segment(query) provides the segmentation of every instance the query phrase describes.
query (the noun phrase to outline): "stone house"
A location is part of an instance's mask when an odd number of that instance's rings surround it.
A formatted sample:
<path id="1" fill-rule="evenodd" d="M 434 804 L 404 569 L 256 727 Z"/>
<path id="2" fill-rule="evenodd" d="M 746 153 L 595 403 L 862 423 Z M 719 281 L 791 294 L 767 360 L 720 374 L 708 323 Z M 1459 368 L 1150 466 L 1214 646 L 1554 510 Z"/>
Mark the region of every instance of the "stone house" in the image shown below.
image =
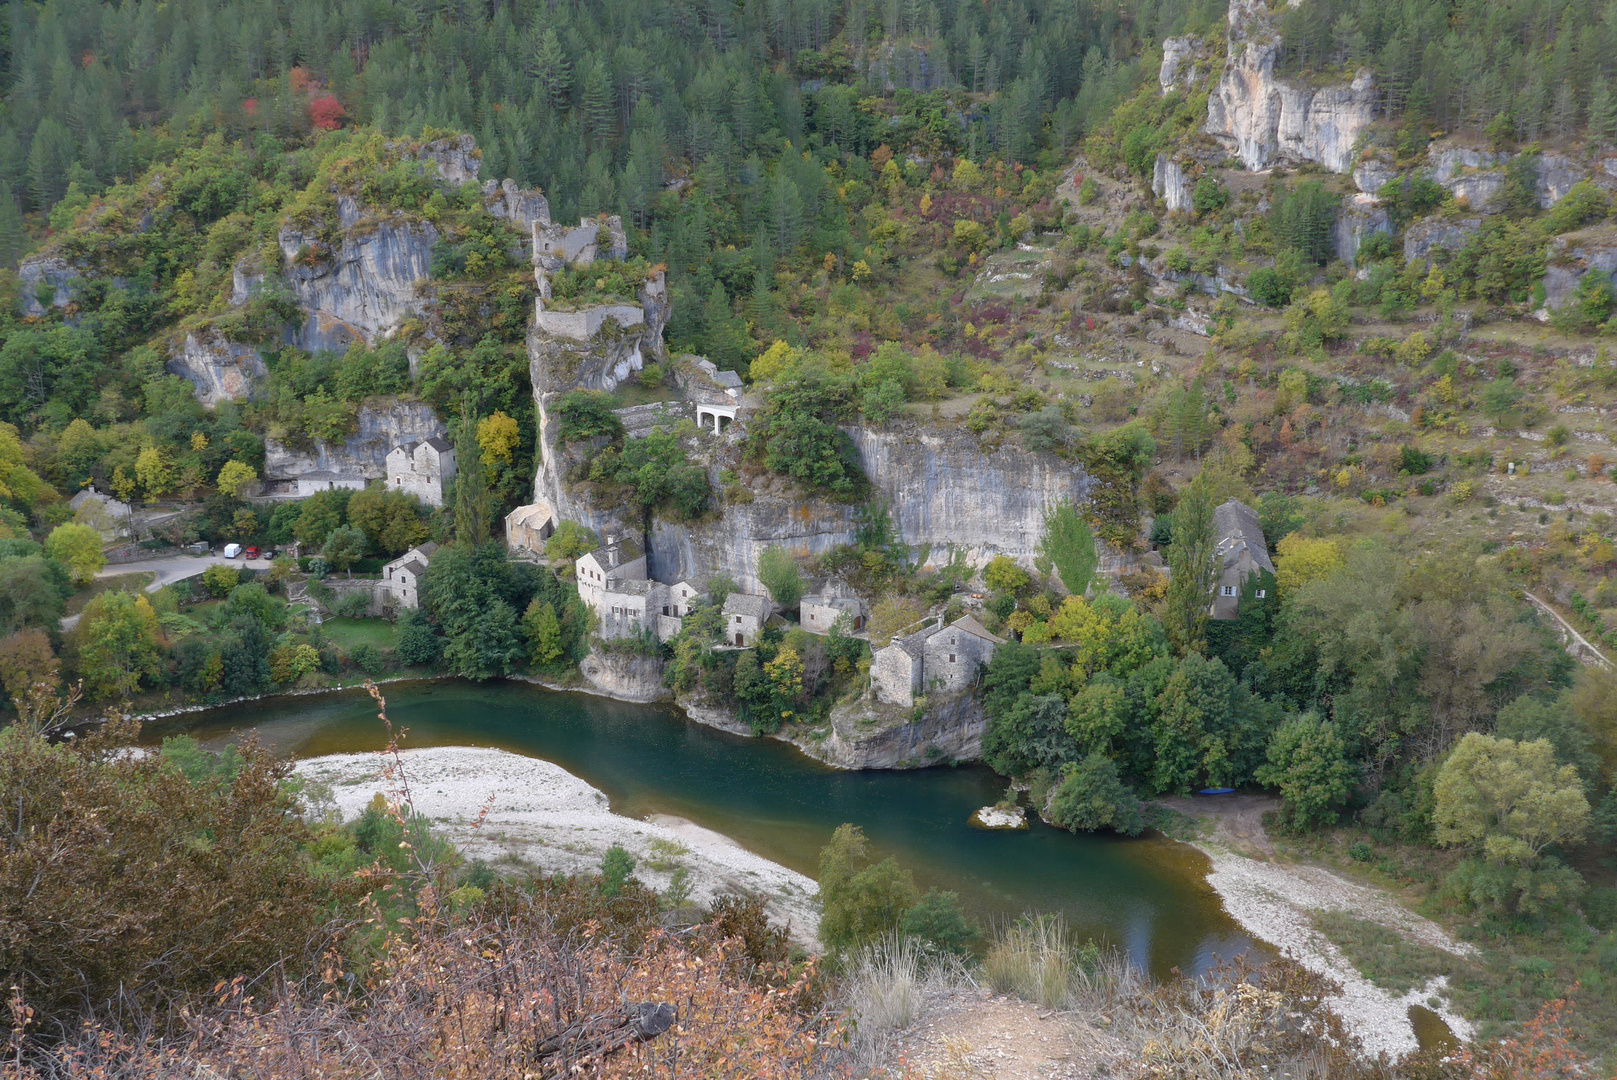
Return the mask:
<path id="1" fill-rule="evenodd" d="M 848 632 L 856 634 L 864 630 L 866 615 L 861 599 L 821 594 L 803 596 L 800 602 L 800 627 L 810 633 L 827 634 L 839 616 L 844 614 L 848 615 Z"/>
<path id="2" fill-rule="evenodd" d="M 548 502 L 540 500 L 533 503 L 519 506 L 506 516 L 505 522 L 507 545 L 513 553 L 528 552 L 536 555 L 543 552 L 546 542 L 555 531 L 556 523 L 553 510 Z"/>
<path id="3" fill-rule="evenodd" d="M 970 614 L 946 626 L 935 624 L 892 642 L 874 654 L 870 671 L 873 691 L 878 700 L 890 704 L 908 706 L 916 696 L 934 691 L 948 693 L 958 692 L 974 684 L 981 668 L 990 662 L 996 647 L 1005 640 L 990 633 Z"/>
<path id="4" fill-rule="evenodd" d="M 649 586 L 661 583 L 648 582 L 646 553 L 634 540 L 609 538 L 605 544 L 575 560 L 575 574 L 580 598 L 599 618 L 599 635 L 606 639 L 638 634 L 646 624 L 647 612 L 654 610 Z M 657 607 L 661 602 L 660 596 L 655 598 Z"/>
<path id="5" fill-rule="evenodd" d="M 1250 506 L 1232 498 L 1214 510 L 1215 533 L 1218 537 L 1215 554 L 1221 569 L 1211 607 L 1211 618 L 1225 620 L 1236 618 L 1241 588 L 1248 577 L 1265 572 L 1273 576 L 1275 572 L 1257 514 Z"/>
<path id="6" fill-rule="evenodd" d="M 376 586 L 376 600 L 384 610 L 390 607 L 399 610 L 418 607 L 420 602 L 420 588 L 432 556 L 439 546 L 429 541 L 411 549 L 383 567 L 381 579 Z"/>
<path id="7" fill-rule="evenodd" d="M 666 641 L 679 633 L 683 627 L 683 618 L 709 601 L 705 583 L 686 579 L 668 587 L 668 592 L 657 618 L 658 639 Z"/>
<path id="8" fill-rule="evenodd" d="M 360 474 L 355 472 L 324 470 L 314 470 L 298 475 L 296 479 L 298 498 L 305 498 L 322 491 L 345 489 L 356 491 L 363 490 L 366 485 L 366 479 Z"/>
<path id="9" fill-rule="evenodd" d="M 724 638 L 727 643 L 739 647 L 755 647 L 761 631 L 772 614 L 772 604 L 767 596 L 732 592 L 726 598 L 722 611 L 724 618 Z"/>
<path id="10" fill-rule="evenodd" d="M 401 444 L 389 452 L 386 459 L 386 482 L 389 489 L 415 494 L 425 505 L 440 507 L 444 504 L 443 483 L 456 474 L 456 455 L 452 444 L 442 436 L 435 436 L 424 441 Z"/>

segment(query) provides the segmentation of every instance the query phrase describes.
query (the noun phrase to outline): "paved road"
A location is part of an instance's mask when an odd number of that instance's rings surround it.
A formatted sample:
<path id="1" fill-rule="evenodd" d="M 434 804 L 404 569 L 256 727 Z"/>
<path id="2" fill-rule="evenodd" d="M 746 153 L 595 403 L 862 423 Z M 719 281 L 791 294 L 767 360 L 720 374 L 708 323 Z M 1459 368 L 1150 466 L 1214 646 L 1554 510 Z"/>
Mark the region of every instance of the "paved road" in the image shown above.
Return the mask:
<path id="1" fill-rule="evenodd" d="M 211 565 L 224 564 L 240 568 L 244 566 L 257 570 L 268 570 L 272 564 L 264 559 L 248 560 L 243 558 L 227 559 L 218 555 L 199 556 L 188 554 L 178 554 L 107 566 L 96 574 L 97 578 L 108 578 L 149 571 L 155 577 L 144 591 L 154 593 L 166 585 L 200 575 Z M 71 631 L 80 619 L 77 615 L 63 617 L 60 625 L 64 632 Z"/>

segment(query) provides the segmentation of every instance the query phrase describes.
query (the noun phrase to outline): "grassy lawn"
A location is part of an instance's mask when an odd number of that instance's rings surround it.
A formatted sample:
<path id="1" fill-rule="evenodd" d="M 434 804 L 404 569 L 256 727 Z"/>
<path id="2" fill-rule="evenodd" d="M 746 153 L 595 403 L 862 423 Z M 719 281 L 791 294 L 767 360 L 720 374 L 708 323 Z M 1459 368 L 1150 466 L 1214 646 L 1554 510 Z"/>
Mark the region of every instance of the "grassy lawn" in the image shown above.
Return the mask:
<path id="1" fill-rule="evenodd" d="M 369 644 L 379 649 L 392 649 L 396 643 L 396 625 L 382 618 L 366 619 L 332 618 L 325 621 L 321 627 L 323 634 L 345 652 L 361 644 Z"/>
<path id="2" fill-rule="evenodd" d="M 106 592 L 140 592 L 155 578 L 151 571 L 143 571 L 103 578 L 98 578 L 68 599 L 65 611 L 67 615 L 80 614 L 91 599 Z"/>

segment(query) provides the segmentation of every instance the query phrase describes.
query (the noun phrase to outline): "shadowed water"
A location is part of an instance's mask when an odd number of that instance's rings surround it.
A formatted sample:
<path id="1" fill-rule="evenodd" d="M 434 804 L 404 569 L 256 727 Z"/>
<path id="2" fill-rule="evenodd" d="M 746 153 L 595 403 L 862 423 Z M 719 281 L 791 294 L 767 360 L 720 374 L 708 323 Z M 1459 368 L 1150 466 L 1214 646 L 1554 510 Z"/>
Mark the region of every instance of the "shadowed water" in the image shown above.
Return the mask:
<path id="1" fill-rule="evenodd" d="M 409 732 L 404 747 L 463 745 L 502 748 L 556 763 L 607 793 L 613 810 L 627 816 L 672 813 L 728 835 L 756 853 L 813 876 L 819 850 L 843 821 L 862 826 L 879 856 L 892 855 L 913 871 L 920 887 L 951 888 L 983 920 L 1007 919 L 1028 910 L 1063 911 L 1079 935 L 1120 946 L 1136 964 L 1163 978 L 1175 967 L 1190 974 L 1237 953 L 1258 948 L 1228 917 L 1204 878 L 1206 862 L 1193 848 L 1161 839 L 1077 836 L 1034 822 L 1026 832 L 989 832 L 968 825 L 971 812 L 1000 798 L 1005 782 L 981 765 L 913 771 L 846 772 L 826 768 L 778 741 L 745 739 L 695 724 L 671 707 L 635 705 L 514 683 L 398 683 L 385 687 L 392 721 Z M 279 698 L 179 717 L 147 727 L 148 739 L 183 731 L 211 741 L 251 728 L 278 754 L 300 757 L 380 749 L 386 737 L 368 695 L 358 692 Z"/>

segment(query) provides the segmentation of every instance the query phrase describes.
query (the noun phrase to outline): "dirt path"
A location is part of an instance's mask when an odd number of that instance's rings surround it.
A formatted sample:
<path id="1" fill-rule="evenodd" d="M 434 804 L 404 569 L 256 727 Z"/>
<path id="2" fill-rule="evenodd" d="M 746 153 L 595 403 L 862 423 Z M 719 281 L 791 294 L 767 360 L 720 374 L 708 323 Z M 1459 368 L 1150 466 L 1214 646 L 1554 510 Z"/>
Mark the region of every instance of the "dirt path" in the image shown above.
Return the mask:
<path id="1" fill-rule="evenodd" d="M 1204 834 L 1205 839 L 1251 857 L 1272 858 L 1276 852 L 1263 826 L 1263 814 L 1279 809 L 1280 801 L 1276 796 L 1256 794 L 1231 794 L 1214 796 L 1170 797 L 1157 799 L 1160 804 L 1200 820 L 1212 832 Z"/>
<path id="2" fill-rule="evenodd" d="M 920 1018 L 896 1039 L 889 1061 L 904 1063 L 912 1075 L 930 1080 L 1082 1080 L 1109 1073 L 1123 1055 L 1122 1041 L 1094 1027 L 1075 1014 L 1048 1010 L 1021 1000 L 996 995 L 987 990 L 955 989 L 927 991 Z"/>

